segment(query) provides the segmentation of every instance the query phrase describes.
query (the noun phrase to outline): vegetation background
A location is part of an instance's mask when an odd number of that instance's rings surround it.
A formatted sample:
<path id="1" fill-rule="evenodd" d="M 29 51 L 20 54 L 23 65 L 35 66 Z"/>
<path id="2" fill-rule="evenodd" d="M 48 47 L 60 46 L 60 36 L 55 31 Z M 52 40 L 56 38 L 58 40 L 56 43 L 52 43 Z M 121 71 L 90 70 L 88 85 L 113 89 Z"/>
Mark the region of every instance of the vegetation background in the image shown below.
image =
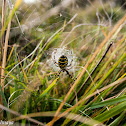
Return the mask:
<path id="1" fill-rule="evenodd" d="M 14 1 L 16 0 L 0 0 L 0 17 L 1 26 L 0 24 L 1 52 L 0 73 L 1 77 L 0 94 L 0 120 L 5 121 L 13 122 L 13 125 L 19 125 L 23 126 L 28 125 L 33 125 L 78 126 L 101 126 L 105 125 L 114 126 L 121 126 L 126 125 L 126 24 L 126 4 L 125 0 L 56 0 L 38 0 L 30 2 L 20 0 Z M 76 80 L 71 79 L 65 72 L 62 72 L 59 77 L 55 76 L 57 72 L 53 67 L 50 66 L 52 52 L 57 48 L 66 48 L 69 52 L 71 49 L 76 56 L 75 59 L 76 65 L 71 68 L 73 70 L 68 70 L 70 73 Z"/>

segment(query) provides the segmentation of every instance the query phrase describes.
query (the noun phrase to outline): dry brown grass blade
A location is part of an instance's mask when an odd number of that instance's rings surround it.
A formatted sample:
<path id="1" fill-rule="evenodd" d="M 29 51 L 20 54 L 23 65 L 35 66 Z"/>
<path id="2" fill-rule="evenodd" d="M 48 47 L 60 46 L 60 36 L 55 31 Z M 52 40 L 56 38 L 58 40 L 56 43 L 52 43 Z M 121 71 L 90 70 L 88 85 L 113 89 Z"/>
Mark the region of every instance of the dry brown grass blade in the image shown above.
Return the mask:
<path id="1" fill-rule="evenodd" d="M 34 65 L 36 60 L 37 60 L 37 56 L 36 56 L 33 61 L 33 62 L 30 67 L 28 71 L 28 75 L 30 72 L 30 71 Z"/>
<path id="2" fill-rule="evenodd" d="M 27 84 L 28 82 L 27 76 L 23 67 L 21 63 L 20 64 L 21 68 L 26 82 Z M 18 54 L 17 54 L 19 62 L 20 62 L 20 58 L 19 58 Z"/>
<path id="3" fill-rule="evenodd" d="M 78 114 L 70 113 L 66 114 L 68 115 L 64 115 L 64 117 L 72 120 L 78 121 L 85 124 L 90 124 L 88 125 L 94 126 L 99 124 L 101 126 L 106 126 L 101 123 L 97 121 L 90 118 L 85 117 Z M 28 118 L 29 117 L 50 117 L 55 115 L 55 112 L 51 112 L 53 111 L 49 112 L 42 112 L 32 113 L 25 115 L 20 116 L 12 119 L 8 121 L 16 121 Z M 61 111 L 60 114 L 62 114 Z"/>
<path id="4" fill-rule="evenodd" d="M 0 104 L 0 108 L 8 112 L 17 116 L 24 116 L 19 113 L 4 106 Z M 35 123 L 36 124 L 40 125 L 41 126 L 46 126 L 41 122 L 36 120 L 29 117 L 25 118 L 30 121 Z"/>
<path id="5" fill-rule="evenodd" d="M 54 124 L 54 123 L 56 119 L 56 117 L 59 113 L 66 101 L 69 96 L 79 81 L 83 75 L 90 64 L 95 58 L 99 52 L 100 50 L 107 42 L 113 35 L 118 29 L 126 20 L 126 14 L 122 17 L 123 18 L 119 20 L 112 30 L 111 32 L 110 30 L 110 32 L 107 36 L 99 46 L 97 50 L 95 51 L 93 55 L 87 63 L 84 68 L 75 82 L 66 95 L 63 101 L 60 105 L 56 112 L 55 116 L 52 121 L 47 124 L 51 126 Z"/>
<path id="6" fill-rule="evenodd" d="M 7 53 L 8 43 L 9 38 L 11 23 L 11 22 L 10 20 L 7 28 L 7 31 L 5 39 L 4 49 L 3 56 L 2 64 L 1 75 L 1 88 L 4 93 L 4 78 L 5 72 L 6 58 Z M 2 112 L 0 116 L 2 117 L 3 113 Z M 10 12 L 11 15 L 12 11 L 12 9 Z M 1 96 L 1 101 L 2 101 L 2 97 Z M 2 102 L 1 102 L 1 103 L 2 103 Z"/>
<path id="7" fill-rule="evenodd" d="M 103 34 L 105 37 L 106 39 L 107 35 L 103 28 L 101 28 L 101 30 Z"/>
<path id="8" fill-rule="evenodd" d="M 3 0 L 2 11 L 2 17 L 1 26 L 1 30 L 4 26 L 5 22 L 5 10 L 6 0 Z M 1 54 L 0 67 L 1 65 L 0 70 L 0 77 L 1 77 L 2 65 L 3 55 L 3 51 L 4 37 L 4 33 L 1 37 Z M 2 96 L 0 96 L 0 104 L 3 104 Z M 0 118 L 2 118 L 2 114 L 1 112 Z M 0 80 L 1 82 L 1 79 Z M 2 85 L 1 84 L 1 86 L 2 86 Z"/>
<path id="9" fill-rule="evenodd" d="M 1 77 L 1 87 L 4 92 L 4 76 L 5 72 L 6 58 L 7 53 L 8 43 L 9 37 L 11 24 L 11 20 L 8 25 L 6 36 L 5 40 L 4 51 L 2 64 Z M 12 11 L 12 9 L 10 12 L 11 15 Z"/>
<path id="10" fill-rule="evenodd" d="M 70 108 L 66 110 L 66 111 L 59 115 L 57 115 L 57 118 L 56 116 L 54 121 L 56 121 L 67 114 L 69 113 L 67 112 L 69 112 L 73 109 L 77 107 L 78 105 L 82 103 L 86 100 L 87 100 L 92 97 L 96 95 L 97 93 L 98 95 L 98 91 L 101 92 L 111 87 L 115 86 L 119 84 L 121 84 L 121 83 L 126 81 L 126 76 L 125 78 L 118 80 L 102 88 L 97 91 L 96 91 L 90 95 L 85 98 L 81 100 L 73 106 Z M 50 123 L 46 124 L 50 126 Z"/>
<path id="11" fill-rule="evenodd" d="M 6 0 L 3 0 L 2 11 L 2 17 L 1 26 L 1 30 L 4 26 L 5 22 L 5 10 Z M 0 65 L 2 66 L 3 53 L 3 49 L 4 39 L 4 33 L 1 37 L 1 60 Z M 0 76 L 1 74 L 1 67 L 0 69 Z"/>

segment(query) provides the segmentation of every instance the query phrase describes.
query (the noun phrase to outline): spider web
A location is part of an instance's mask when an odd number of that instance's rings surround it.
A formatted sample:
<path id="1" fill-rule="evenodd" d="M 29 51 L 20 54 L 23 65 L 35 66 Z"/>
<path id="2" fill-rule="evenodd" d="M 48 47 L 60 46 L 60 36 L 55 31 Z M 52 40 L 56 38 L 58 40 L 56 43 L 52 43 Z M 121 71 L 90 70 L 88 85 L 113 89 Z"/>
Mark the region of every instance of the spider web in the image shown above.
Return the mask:
<path id="1" fill-rule="evenodd" d="M 51 47 L 56 48 L 66 46 L 69 48 L 73 48 L 76 53 L 77 57 L 80 59 L 84 58 L 81 53 L 82 51 L 86 53 L 87 55 L 91 53 L 94 47 L 92 45 L 96 37 L 95 33 L 100 34 L 99 30 L 100 26 L 105 27 L 112 27 L 113 20 L 118 21 L 121 17 L 118 16 L 118 11 L 119 13 L 125 4 L 125 3 L 120 7 L 114 11 L 116 7 L 114 0 L 110 1 L 108 1 L 107 5 L 110 9 L 110 14 L 106 9 L 106 3 L 105 3 L 101 0 L 98 1 L 99 5 L 102 6 L 102 11 L 99 10 L 99 6 L 96 5 L 97 1 L 93 2 L 89 0 L 86 2 L 83 0 L 78 1 L 80 2 L 76 2 L 73 0 L 69 0 L 60 1 L 57 3 L 54 1 L 49 0 L 45 0 L 45 1 L 42 0 L 35 3 L 25 4 L 27 3 L 23 2 L 16 12 L 14 17 L 13 17 L 11 30 L 10 37 L 10 45 L 14 45 L 14 44 L 18 46 L 18 51 L 20 56 L 24 57 L 29 55 L 35 48 L 38 43 L 44 38 L 44 44 L 42 49 L 44 49 L 48 43 L 54 39 L 52 46 L 48 46 Z M 8 4 L 10 7 L 14 5 L 16 1 L 15 0 L 13 1 L 9 0 L 7 5 L 8 9 L 9 10 Z M 69 6 L 65 6 L 65 2 L 64 4 L 62 3 L 65 1 L 69 2 Z M 93 18 L 89 20 L 89 19 L 94 10 L 94 14 Z M 54 38 L 59 34 L 60 32 L 60 36 L 55 39 Z M 94 26 L 94 31 L 90 28 Z M 81 50 L 79 51 L 79 53 L 77 49 Z M 83 6 L 79 5 L 84 5 L 84 8 Z M 75 47 L 78 46 L 78 48 Z M 86 12 L 87 14 L 84 13 Z"/>
<path id="2" fill-rule="evenodd" d="M 120 12 L 120 11 L 125 4 L 125 3 L 115 11 L 114 10 L 116 7 L 114 0 L 110 1 L 107 2 L 108 6 L 110 10 L 109 13 L 106 9 L 106 3 L 103 2 L 103 0 L 95 1 L 93 2 L 89 0 L 85 2 L 84 0 L 75 1 L 73 0 L 56 1 L 52 0 L 39 0 L 41 1 L 37 1 L 34 3 L 28 3 L 28 4 L 23 1 L 21 5 L 15 13 L 15 15 L 12 21 L 11 33 L 10 34 L 10 45 L 16 44 L 18 47 L 18 51 L 20 56 L 24 57 L 30 54 L 35 48 L 38 43 L 44 38 L 44 44 L 43 49 L 45 48 L 48 43 L 54 39 L 53 44 L 54 45 L 48 47 L 51 47 L 56 48 L 65 46 L 69 48 L 73 47 L 75 51 L 78 58 L 82 59 L 83 57 L 84 56 L 80 55 L 81 51 L 85 52 L 87 55 L 90 54 L 93 47 L 92 44 L 95 40 L 96 36 L 95 32 L 100 33 L 99 28 L 100 30 L 100 26 L 105 27 L 112 27 L 113 20 L 119 20 L 118 12 Z M 9 7 L 10 7 L 14 5 L 16 1 L 14 1 L 8 0 L 8 3 Z M 93 18 L 89 20 L 90 16 L 89 15 L 93 13 L 93 10 L 95 15 L 91 17 L 93 17 Z M 66 7 L 64 1 L 65 1 L 69 2 L 66 4 L 70 4 L 67 8 L 67 5 Z M 99 26 L 95 28 L 93 30 L 90 28 L 94 26 Z M 59 34 L 61 35 L 55 39 L 53 38 Z M 99 10 L 99 6 L 102 6 L 102 11 Z M 80 53 L 76 50 L 80 48 Z M 77 44 L 78 48 L 77 49 L 75 48 Z M 97 7 L 97 3 L 98 1 L 99 5 Z M 86 11 L 87 15 L 85 13 Z M 78 33 L 77 35 L 75 34 Z"/>

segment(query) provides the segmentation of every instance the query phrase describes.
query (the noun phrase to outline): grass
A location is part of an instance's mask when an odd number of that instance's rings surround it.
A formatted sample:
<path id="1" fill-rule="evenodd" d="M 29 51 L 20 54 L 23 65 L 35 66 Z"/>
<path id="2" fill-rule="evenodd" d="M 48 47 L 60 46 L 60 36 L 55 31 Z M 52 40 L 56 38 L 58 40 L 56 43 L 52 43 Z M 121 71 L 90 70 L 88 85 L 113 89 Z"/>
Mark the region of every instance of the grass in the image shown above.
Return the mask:
<path id="1" fill-rule="evenodd" d="M 61 126 L 72 125 L 87 126 L 85 125 L 93 126 L 97 124 L 113 126 L 120 125 L 126 125 L 125 119 L 126 109 L 126 92 L 125 94 L 126 86 L 125 87 L 126 79 L 126 38 L 125 27 L 126 16 L 124 10 L 118 6 L 114 7 L 110 6 L 109 2 L 98 4 L 96 1 L 89 6 L 82 9 L 75 9 L 63 7 L 65 11 L 58 12 L 61 10 L 59 10 L 52 12 L 52 10 L 62 7 L 60 2 L 55 8 L 47 9 L 51 16 L 43 17 L 42 23 L 37 15 L 42 14 L 41 10 L 31 11 L 37 8 L 35 4 L 30 6 L 23 3 L 19 0 L 17 0 L 13 9 L 12 7 L 8 13 L 9 17 L 4 11 L 2 14 L 3 23 L 1 31 L 1 40 L 5 41 L 4 48 L 1 43 L 1 57 L 2 63 L 1 68 L 1 79 L 0 92 L 1 96 L 0 103 L 0 120 L 7 121 L 14 121 L 15 124 L 28 125 L 51 125 Z M 76 56 L 75 60 L 76 64 L 69 72 L 77 80 L 73 80 L 64 72 L 58 77 L 54 75 L 58 72 L 50 65 L 52 61 L 51 56 L 55 48 L 62 48 L 65 46 L 68 50 L 72 50 Z M 39 21 L 31 26 L 32 20 L 34 24 L 34 19 Z M 47 13 L 45 9 L 42 16 L 43 16 Z M 2 39 L 4 34 L 6 38 Z"/>

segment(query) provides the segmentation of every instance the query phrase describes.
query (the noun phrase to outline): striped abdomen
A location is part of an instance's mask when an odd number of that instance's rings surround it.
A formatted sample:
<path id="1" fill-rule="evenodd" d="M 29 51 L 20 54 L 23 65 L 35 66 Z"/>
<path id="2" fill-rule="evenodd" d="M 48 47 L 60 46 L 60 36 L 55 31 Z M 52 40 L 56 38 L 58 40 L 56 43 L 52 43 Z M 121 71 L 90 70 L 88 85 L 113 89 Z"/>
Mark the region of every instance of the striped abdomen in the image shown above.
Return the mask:
<path id="1" fill-rule="evenodd" d="M 58 64 L 61 69 L 65 69 L 65 68 L 68 64 L 68 60 L 66 56 L 63 55 L 59 58 L 58 63 Z"/>

